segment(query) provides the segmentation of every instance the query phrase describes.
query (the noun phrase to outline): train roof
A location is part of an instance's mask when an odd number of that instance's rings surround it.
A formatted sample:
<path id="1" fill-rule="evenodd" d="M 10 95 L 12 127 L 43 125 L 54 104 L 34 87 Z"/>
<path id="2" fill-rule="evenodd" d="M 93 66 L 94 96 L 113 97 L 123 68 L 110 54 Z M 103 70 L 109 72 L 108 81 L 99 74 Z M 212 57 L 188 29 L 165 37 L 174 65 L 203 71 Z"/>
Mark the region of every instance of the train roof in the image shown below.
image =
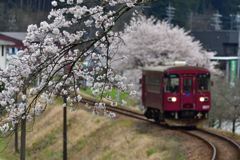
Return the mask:
<path id="1" fill-rule="evenodd" d="M 179 70 L 198 70 L 210 72 L 208 69 L 202 67 L 192 66 L 157 66 L 155 67 L 147 67 L 143 68 L 143 71 L 155 71 L 162 72 L 166 71 Z"/>

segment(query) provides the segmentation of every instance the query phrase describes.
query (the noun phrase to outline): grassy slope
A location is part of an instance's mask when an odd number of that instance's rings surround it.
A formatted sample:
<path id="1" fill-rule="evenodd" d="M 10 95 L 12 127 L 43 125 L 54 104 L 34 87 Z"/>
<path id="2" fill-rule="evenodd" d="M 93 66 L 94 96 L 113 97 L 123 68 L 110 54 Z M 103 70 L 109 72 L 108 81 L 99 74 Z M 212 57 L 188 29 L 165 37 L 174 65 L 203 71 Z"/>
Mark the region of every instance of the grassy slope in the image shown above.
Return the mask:
<path id="1" fill-rule="evenodd" d="M 174 138 L 168 139 L 163 135 L 159 135 L 159 130 L 155 127 L 151 127 L 145 122 L 133 121 L 120 117 L 112 119 L 102 116 L 94 117 L 91 115 L 91 111 L 87 111 L 83 109 L 79 109 L 72 113 L 68 112 L 68 158 L 73 160 L 78 159 L 90 160 L 125 159 L 167 159 L 181 159 L 184 157 L 179 146 L 181 144 Z M 33 160 L 37 159 L 41 160 L 52 159 L 62 159 L 62 105 L 54 105 L 49 107 L 43 115 L 37 118 L 33 130 L 27 133 L 27 141 L 26 154 L 27 160 Z M 14 154 L 14 141 L 12 140 L 6 150 L 0 155 L 0 159 L 12 160 L 19 159 L 19 154 Z M 7 143 L 1 143 L 0 147 L 3 147 Z"/>

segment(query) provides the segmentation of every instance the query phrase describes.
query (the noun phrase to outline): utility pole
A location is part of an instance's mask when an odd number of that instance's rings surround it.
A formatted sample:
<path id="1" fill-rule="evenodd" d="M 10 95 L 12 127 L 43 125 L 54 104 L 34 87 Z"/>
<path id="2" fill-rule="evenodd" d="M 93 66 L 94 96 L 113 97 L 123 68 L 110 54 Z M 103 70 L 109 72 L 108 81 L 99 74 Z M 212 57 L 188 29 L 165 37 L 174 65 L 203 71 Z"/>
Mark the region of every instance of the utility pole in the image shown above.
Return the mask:
<path id="1" fill-rule="evenodd" d="M 21 125 L 21 147 L 20 160 L 25 160 L 25 156 L 26 140 L 26 114 L 24 114 L 26 113 L 22 114 Z M 26 89 L 27 85 L 26 85 L 25 85 L 23 89 L 23 92 L 22 92 L 25 96 L 26 94 Z M 26 101 L 25 99 L 23 103 L 25 103 L 24 108 L 25 106 L 25 113 L 26 111 Z M 25 83 L 26 84 L 26 81 Z"/>
<path id="2" fill-rule="evenodd" d="M 231 26 L 230 24 L 230 30 L 233 30 L 233 15 L 232 14 L 228 15 L 231 17 L 231 24 L 230 22 Z"/>
<path id="3" fill-rule="evenodd" d="M 9 20 L 10 25 L 9 30 L 12 30 L 13 32 L 17 30 L 19 28 L 15 26 L 17 21 L 15 17 L 15 14 L 11 20 Z"/>
<path id="4" fill-rule="evenodd" d="M 63 97 L 63 102 L 66 106 L 63 107 L 63 160 L 67 160 L 67 95 L 64 94 Z M 64 74 L 66 74 L 66 65 L 64 68 Z M 64 84 L 64 90 L 66 90 L 66 84 Z"/>
<path id="5" fill-rule="evenodd" d="M 239 71 L 240 67 L 239 69 L 240 65 L 240 15 L 239 12 L 236 16 L 237 20 L 238 34 L 238 56 L 237 71 L 237 81 L 239 78 Z"/>
<path id="6" fill-rule="evenodd" d="M 18 153 L 19 153 L 18 146 L 18 123 L 15 123 L 15 152 Z M 16 105 L 15 103 L 17 109 L 18 104 L 17 101 L 17 93 L 16 93 L 15 97 L 15 101 Z"/>
<path id="7" fill-rule="evenodd" d="M 173 7 L 171 7 L 170 2 L 167 8 L 166 6 L 166 14 L 168 18 L 167 17 L 168 20 L 168 24 L 169 22 L 171 29 L 172 27 L 171 20 L 173 19 L 175 11 L 175 8 Z"/>
<path id="8" fill-rule="evenodd" d="M 214 24 L 210 24 L 214 27 L 215 30 L 221 30 L 221 23 L 222 23 L 220 19 L 220 17 L 223 17 L 221 16 L 223 15 L 219 14 L 218 10 L 217 13 L 213 14 L 213 17 L 211 19 L 213 20 Z"/>
<path id="9" fill-rule="evenodd" d="M 192 24 L 193 12 L 191 10 L 190 17 L 190 30 L 192 30 Z"/>
<path id="10" fill-rule="evenodd" d="M 66 106 L 64 107 L 63 108 L 63 160 L 67 160 L 67 106 Z M 64 95 L 64 103 L 67 104 L 67 97 L 68 96 Z M 67 88 L 65 87 L 64 87 L 65 89 Z"/>

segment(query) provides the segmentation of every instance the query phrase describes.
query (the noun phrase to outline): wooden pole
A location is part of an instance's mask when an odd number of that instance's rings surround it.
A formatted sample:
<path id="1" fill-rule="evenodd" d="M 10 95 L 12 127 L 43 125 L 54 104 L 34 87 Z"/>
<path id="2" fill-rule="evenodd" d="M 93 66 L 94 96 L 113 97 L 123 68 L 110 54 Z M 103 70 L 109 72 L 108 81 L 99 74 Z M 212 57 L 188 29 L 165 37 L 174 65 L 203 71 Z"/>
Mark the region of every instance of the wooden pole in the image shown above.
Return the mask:
<path id="1" fill-rule="evenodd" d="M 64 107 L 63 108 L 63 160 L 67 160 L 67 106 L 66 106 Z M 64 103 L 67 104 L 67 97 L 68 96 L 64 95 Z M 63 88 L 66 89 L 66 87 Z"/>
<path id="2" fill-rule="evenodd" d="M 16 123 L 15 126 L 15 152 L 18 153 L 19 153 L 18 146 L 18 123 Z M 16 104 L 17 102 L 17 95 L 16 93 L 15 102 Z M 16 107 L 17 107 L 17 106 L 16 105 Z"/>
<path id="3" fill-rule="evenodd" d="M 15 126 L 15 152 L 18 153 L 19 153 L 18 146 L 18 123 L 16 123 Z"/>
<path id="4" fill-rule="evenodd" d="M 63 160 L 67 160 L 67 99 L 67 95 L 63 95 L 63 102 L 66 106 L 64 107 L 63 108 Z M 65 74 L 67 69 L 65 65 L 64 70 L 64 72 Z M 64 84 L 64 90 L 66 90 L 66 84 Z"/>
<path id="5" fill-rule="evenodd" d="M 21 129 L 21 152 L 20 155 L 21 153 L 20 158 L 21 160 L 25 160 L 25 155 L 26 141 L 26 116 L 23 120 L 22 118 Z M 21 116 L 25 116 L 25 114 L 24 114 Z"/>
<path id="6" fill-rule="evenodd" d="M 24 117 L 25 117 L 25 118 L 22 118 L 21 125 L 21 147 L 20 160 L 25 160 L 25 156 L 26 140 L 26 114 L 25 113 L 21 116 Z M 26 95 L 26 88 L 24 88 L 22 93 L 25 95 Z M 25 106 L 25 110 L 26 112 L 26 104 Z M 27 101 L 23 102 L 23 103 L 27 103 L 25 102 Z"/>

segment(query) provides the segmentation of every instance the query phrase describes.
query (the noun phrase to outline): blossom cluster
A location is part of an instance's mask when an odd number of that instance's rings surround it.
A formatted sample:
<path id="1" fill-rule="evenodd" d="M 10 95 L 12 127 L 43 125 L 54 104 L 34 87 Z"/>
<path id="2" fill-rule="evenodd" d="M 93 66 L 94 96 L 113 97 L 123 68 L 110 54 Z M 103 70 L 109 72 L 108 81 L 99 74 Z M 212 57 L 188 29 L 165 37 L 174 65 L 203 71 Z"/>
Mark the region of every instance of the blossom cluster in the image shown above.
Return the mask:
<path id="1" fill-rule="evenodd" d="M 8 68 L 0 72 L 0 83 L 4 84 L 5 88 L 0 94 L 0 102 L 2 109 L 8 112 L 7 120 L 1 120 L 0 125 L 0 129 L 3 133 L 7 133 L 10 128 L 23 119 L 32 120 L 34 116 L 38 116 L 45 110 L 46 106 L 54 102 L 54 98 L 66 96 L 67 103 L 63 103 L 63 108 L 70 104 L 70 111 L 74 111 L 76 106 L 83 99 L 79 93 L 79 81 L 82 79 L 94 84 L 91 90 L 94 95 L 111 101 L 112 106 L 116 106 L 117 104 L 112 97 L 107 94 L 114 88 L 118 88 L 122 92 L 129 92 L 132 97 L 137 93 L 132 90 L 133 85 L 126 83 L 126 76 L 117 75 L 112 68 L 112 63 L 113 57 L 116 53 L 121 40 L 118 36 L 119 34 L 112 31 L 112 29 L 119 17 L 136 5 L 141 5 L 148 2 L 147 0 L 105 0 L 98 4 L 90 6 L 84 4 L 85 0 L 53 0 L 52 3 L 53 8 L 48 16 L 50 22 L 42 21 L 40 25 L 32 24 L 27 27 L 27 35 L 23 42 L 25 49 L 18 51 L 17 58 L 12 57 L 8 58 L 9 64 Z M 102 110 L 105 116 L 114 117 L 115 114 L 107 111 L 104 103 L 97 103 L 93 108 L 93 114 L 96 115 Z M 17 106 L 14 98 L 16 94 L 21 97 L 20 102 Z M 88 62 L 92 66 L 86 69 L 82 62 Z M 63 4 L 64 8 L 59 8 L 59 3 Z M 95 34 L 89 34 L 90 30 L 95 32 Z M 122 105 L 126 105 L 126 101 L 122 101 Z M 33 82 L 38 84 L 32 87 Z M 127 60 L 127 57 L 122 58 Z M 86 104 L 87 108 L 90 105 Z"/>

